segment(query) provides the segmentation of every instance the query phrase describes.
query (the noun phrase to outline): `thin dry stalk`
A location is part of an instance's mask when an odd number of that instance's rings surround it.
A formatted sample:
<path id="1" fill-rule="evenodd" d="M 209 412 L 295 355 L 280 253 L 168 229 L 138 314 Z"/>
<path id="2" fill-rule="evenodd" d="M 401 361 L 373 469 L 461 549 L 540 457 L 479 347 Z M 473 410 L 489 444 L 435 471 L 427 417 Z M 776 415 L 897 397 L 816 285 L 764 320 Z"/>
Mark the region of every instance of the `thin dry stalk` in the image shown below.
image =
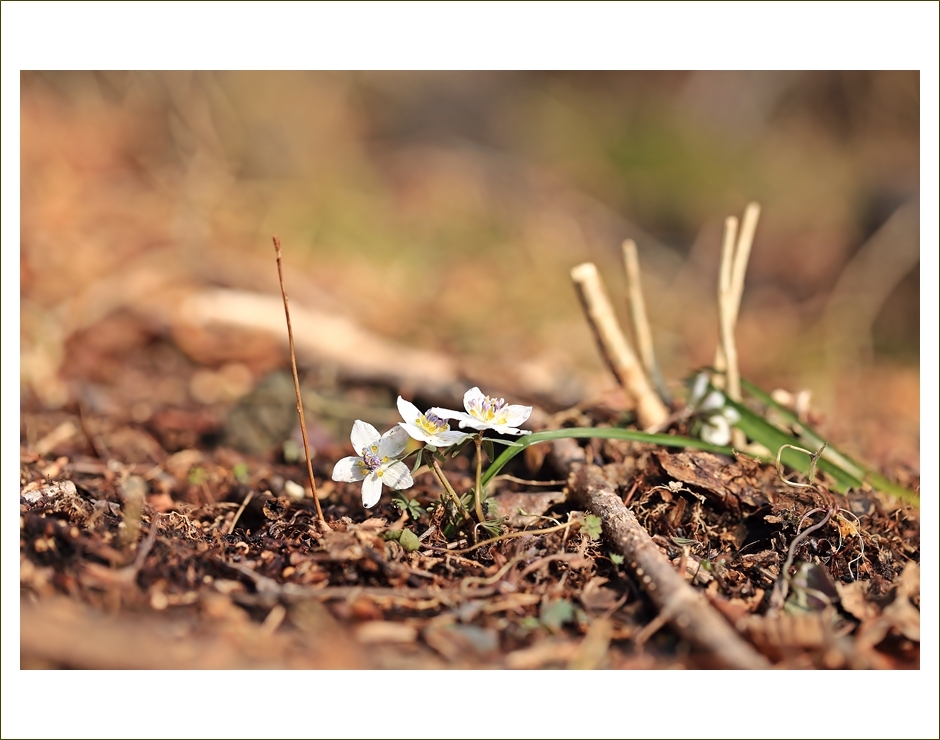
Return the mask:
<path id="1" fill-rule="evenodd" d="M 735 252 L 735 242 L 738 224 L 736 217 L 728 217 L 725 222 L 718 295 L 719 313 L 720 348 L 726 363 L 726 394 L 734 401 L 741 401 L 739 368 L 734 333 L 736 321 L 735 300 L 733 293 L 733 283 Z M 743 448 L 746 442 L 743 432 L 735 427 L 732 431 L 732 445 L 738 448 Z"/>
<path id="2" fill-rule="evenodd" d="M 573 498 L 589 512 L 601 518 L 605 536 L 612 547 L 625 558 L 625 564 L 633 573 L 637 581 L 679 635 L 713 656 L 714 660 L 726 668 L 745 669 L 770 669 L 768 661 L 746 642 L 710 604 L 707 600 L 677 573 L 630 510 L 626 508 L 599 467 L 585 463 L 584 451 L 572 440 L 566 439 L 553 442 L 551 454 L 559 468 L 571 470 L 570 487 Z"/>
<path id="3" fill-rule="evenodd" d="M 325 522 L 318 496 L 316 483 L 312 468 L 312 464 L 305 420 L 296 359 L 294 342 L 289 309 L 289 301 L 284 284 L 282 271 L 281 248 L 278 236 L 273 236 L 273 242 L 275 247 L 279 281 L 285 312 L 287 327 L 292 370 L 298 411 L 309 478 L 311 486 L 311 492 L 315 505 L 318 518 L 321 522 Z"/>
<path id="4" fill-rule="evenodd" d="M 594 264 L 589 262 L 577 266 L 571 270 L 571 276 L 579 295 L 586 317 L 592 328 L 602 355 L 616 378 L 627 394 L 633 398 L 636 404 L 639 424 L 644 429 L 657 426 L 668 417 L 668 410 L 651 386 L 641 365 L 625 338 L 615 315 L 609 298 Z"/>
<path id="5" fill-rule="evenodd" d="M 625 268 L 629 314 L 639 355 L 648 378 L 655 386 L 661 398 L 666 399 L 664 384 L 656 360 L 651 331 L 647 316 L 641 284 L 640 271 L 636 244 L 631 238 L 622 243 L 622 250 Z"/>
<path id="6" fill-rule="evenodd" d="M 736 327 L 744 285 L 744 279 L 755 234 L 760 214 L 760 204 L 753 202 L 746 207 L 737 241 L 730 257 L 728 281 L 731 299 L 731 313 L 733 320 L 732 326 Z M 722 372 L 728 367 L 721 343 L 716 349 L 713 367 L 717 370 Z M 723 253 L 722 274 L 726 268 Z"/>
<path id="7" fill-rule="evenodd" d="M 522 530 L 514 532 L 505 533 L 479 542 L 467 548 L 450 550 L 450 549 L 434 547 L 426 547 L 427 550 L 438 552 L 448 552 L 452 554 L 465 554 L 480 548 L 500 541 L 522 537 L 537 536 L 565 530 L 575 526 L 580 526 L 580 520 L 573 519 L 568 522 L 552 527 L 535 530 Z"/>
<path id="8" fill-rule="evenodd" d="M 744 286 L 744 281 L 750 254 L 760 214 L 760 204 L 751 201 L 747 206 L 743 217 L 735 251 L 732 269 L 731 285 L 733 304 L 732 309 L 735 325 L 738 317 Z"/>
<path id="9" fill-rule="evenodd" d="M 728 364 L 722 334 L 722 327 L 724 323 L 727 303 L 726 296 L 730 290 L 737 226 L 737 219 L 733 216 L 726 219 L 724 225 L 721 256 L 719 273 L 718 300 L 719 341 L 715 354 L 714 366 L 717 376 L 713 378 L 713 383 L 716 387 L 725 388 L 727 384 L 726 379 L 717 373 L 724 373 L 727 369 Z"/>
<path id="10" fill-rule="evenodd" d="M 249 491 L 243 500 L 228 528 L 228 534 L 231 535 L 234 531 L 238 521 L 254 495 L 254 491 Z"/>
<path id="11" fill-rule="evenodd" d="M 741 297 L 744 292 L 744 276 L 747 271 L 747 264 L 751 257 L 751 248 L 754 243 L 754 235 L 757 230 L 757 222 L 760 217 L 760 203 L 748 203 L 744 211 L 744 218 L 741 222 L 741 229 L 731 255 L 726 258 L 730 261 L 725 263 L 726 256 L 722 252 L 721 279 L 727 279 L 731 298 L 730 310 L 732 319 L 732 329 L 736 327 L 738 322 L 738 316 L 741 306 Z M 727 366 L 727 360 L 720 342 L 715 351 L 715 360 L 712 367 L 723 373 Z M 730 274 L 725 275 L 725 269 L 730 269 Z"/>

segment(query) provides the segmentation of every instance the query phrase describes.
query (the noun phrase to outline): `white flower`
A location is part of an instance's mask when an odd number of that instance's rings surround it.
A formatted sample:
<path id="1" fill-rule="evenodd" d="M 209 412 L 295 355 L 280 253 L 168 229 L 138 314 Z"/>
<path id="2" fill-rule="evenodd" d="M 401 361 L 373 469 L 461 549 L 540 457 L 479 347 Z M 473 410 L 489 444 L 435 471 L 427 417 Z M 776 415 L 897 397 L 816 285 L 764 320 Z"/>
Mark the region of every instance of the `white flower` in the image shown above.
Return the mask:
<path id="1" fill-rule="evenodd" d="M 731 426 L 737 423 L 740 419 L 740 415 L 733 407 L 725 405 L 725 396 L 720 390 L 712 390 L 708 392 L 708 375 L 704 372 L 695 377 L 689 399 L 689 406 L 694 408 L 696 415 L 700 416 L 702 421 L 700 436 L 704 441 L 720 446 L 726 446 L 731 440 Z"/>
<path id="2" fill-rule="evenodd" d="M 396 426 L 381 436 L 373 426 L 360 420 L 355 420 L 350 437 L 354 449 L 361 455 L 346 457 L 337 462 L 332 473 L 333 481 L 352 482 L 362 481 L 362 500 L 365 508 L 370 508 L 376 504 L 380 497 L 383 484 L 397 490 L 405 489 L 413 486 L 413 480 L 408 467 L 397 458 L 405 449 L 409 437 L 401 427 Z"/>
<path id="3" fill-rule="evenodd" d="M 688 406 L 695 408 L 699 407 L 705 398 L 709 387 L 709 377 L 707 372 L 700 372 L 695 377 L 692 384 L 688 400 Z"/>
<path id="4" fill-rule="evenodd" d="M 533 408 L 529 406 L 507 404 L 503 398 L 497 399 L 484 395 L 477 386 L 465 392 L 464 403 L 467 413 L 438 408 L 432 408 L 429 412 L 441 418 L 459 420 L 461 429 L 467 427 L 483 431 L 489 429 L 501 434 L 518 435 L 529 434 L 529 431 L 516 428 L 528 419 Z"/>
<path id="5" fill-rule="evenodd" d="M 448 423 L 430 410 L 423 415 L 415 405 L 399 396 L 397 405 L 404 421 L 399 423 L 399 427 L 405 430 L 412 438 L 437 448 L 446 448 L 458 443 L 470 435 L 466 433 L 457 431 L 451 431 Z"/>
<path id="6" fill-rule="evenodd" d="M 736 410 L 730 407 L 725 407 L 721 412 L 715 413 L 703 419 L 700 434 L 703 440 L 712 444 L 720 446 L 727 446 L 731 440 L 731 426 L 740 419 Z"/>

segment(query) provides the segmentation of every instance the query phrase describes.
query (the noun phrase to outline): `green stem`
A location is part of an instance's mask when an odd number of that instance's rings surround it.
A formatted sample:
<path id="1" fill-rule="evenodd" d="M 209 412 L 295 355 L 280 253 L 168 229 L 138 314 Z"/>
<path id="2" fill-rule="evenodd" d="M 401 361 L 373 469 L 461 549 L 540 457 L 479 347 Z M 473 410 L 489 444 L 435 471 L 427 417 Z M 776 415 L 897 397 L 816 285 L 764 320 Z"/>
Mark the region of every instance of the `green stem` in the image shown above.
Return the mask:
<path id="1" fill-rule="evenodd" d="M 454 490 L 445 476 L 436 457 L 432 453 L 431 460 L 431 466 L 446 492 L 450 497 L 465 520 L 470 520 L 469 514 L 466 510 L 457 494 Z"/>

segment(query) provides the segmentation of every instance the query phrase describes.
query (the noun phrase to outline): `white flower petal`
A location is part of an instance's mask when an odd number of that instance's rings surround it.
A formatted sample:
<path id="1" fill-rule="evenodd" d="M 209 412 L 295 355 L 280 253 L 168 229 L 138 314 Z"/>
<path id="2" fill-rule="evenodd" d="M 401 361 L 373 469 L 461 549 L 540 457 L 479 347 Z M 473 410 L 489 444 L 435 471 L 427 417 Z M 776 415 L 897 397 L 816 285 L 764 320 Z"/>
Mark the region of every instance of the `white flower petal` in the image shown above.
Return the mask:
<path id="1" fill-rule="evenodd" d="M 711 418 L 702 426 L 701 435 L 703 440 L 712 444 L 723 446 L 727 445 L 731 438 L 730 427 L 727 420 L 722 416 L 718 415 Z"/>
<path id="2" fill-rule="evenodd" d="M 459 426 L 462 428 L 470 428 L 482 431 L 491 428 L 491 424 L 479 420 L 469 415 L 461 415 L 461 417 L 454 417 L 459 419 Z"/>
<path id="3" fill-rule="evenodd" d="M 380 479 L 384 485 L 397 490 L 407 489 L 413 485 L 413 480 L 410 472 L 407 466 L 399 461 L 397 461 L 386 465 L 379 469 L 382 473 Z"/>
<path id="4" fill-rule="evenodd" d="M 403 419 L 407 423 L 412 424 L 423 415 L 418 408 L 412 403 L 399 396 L 397 402 L 397 407 Z"/>
<path id="5" fill-rule="evenodd" d="M 380 458 L 386 457 L 393 458 L 399 456 L 403 451 L 407 445 L 409 437 L 407 431 L 400 426 L 396 425 L 383 434 L 378 443 L 378 451 L 377 453 Z"/>
<path id="6" fill-rule="evenodd" d="M 435 408 L 430 409 L 428 413 L 432 413 L 443 419 L 446 419 L 460 421 L 462 426 L 466 424 L 482 424 L 479 420 L 472 416 L 464 412 L 457 411 L 435 407 Z"/>
<path id="7" fill-rule="evenodd" d="M 439 448 L 449 447 L 459 443 L 470 435 L 464 432 L 456 431 L 446 431 L 434 435 L 430 443 Z"/>
<path id="8" fill-rule="evenodd" d="M 382 486 L 381 478 L 374 472 L 363 478 L 362 491 L 362 499 L 364 508 L 370 508 L 378 502 L 381 496 Z"/>
<path id="9" fill-rule="evenodd" d="M 706 411 L 716 409 L 721 409 L 725 404 L 725 395 L 720 391 L 714 390 L 708 394 L 698 407 L 698 411 Z"/>
<path id="10" fill-rule="evenodd" d="M 380 435 L 375 427 L 368 423 L 360 420 L 356 420 L 352 428 L 350 439 L 355 452 L 361 453 L 362 449 L 377 444 L 380 437 Z"/>
<path id="11" fill-rule="evenodd" d="M 337 462 L 334 467 L 332 473 L 332 480 L 344 482 L 356 482 L 363 479 L 363 472 L 360 466 L 362 459 L 359 457 L 345 457 Z"/>
<path id="12" fill-rule="evenodd" d="M 695 378 L 692 384 L 688 401 L 688 406 L 697 407 L 705 395 L 708 387 L 708 373 L 701 371 Z"/>
<path id="13" fill-rule="evenodd" d="M 427 443 L 431 443 L 432 439 L 431 435 L 430 435 L 423 430 L 413 424 L 403 422 L 399 422 L 399 427 L 405 430 L 407 434 L 415 440 Z"/>
<path id="14" fill-rule="evenodd" d="M 464 418 L 469 416 L 464 412 L 438 407 L 434 407 L 429 409 L 428 413 L 433 414 L 442 419 L 451 419 Z"/>
<path id="15" fill-rule="evenodd" d="M 733 425 L 737 423 L 741 418 L 739 412 L 734 408 L 730 406 L 726 406 L 722 411 L 722 415 L 727 419 L 729 423 Z"/>
<path id="16" fill-rule="evenodd" d="M 499 416 L 500 424 L 516 427 L 525 422 L 531 414 L 532 410 L 532 406 L 514 405 L 507 405 Z"/>
<path id="17" fill-rule="evenodd" d="M 512 426 L 501 424 L 497 425 L 491 425 L 491 429 L 496 432 L 501 434 L 516 435 L 523 435 L 530 434 L 531 430 L 522 430 Z"/>
<path id="18" fill-rule="evenodd" d="M 486 397 L 485 396 L 478 387 L 473 387 L 466 392 L 464 396 L 464 403 L 466 411 L 469 413 L 474 406 L 479 407 L 481 406 Z"/>

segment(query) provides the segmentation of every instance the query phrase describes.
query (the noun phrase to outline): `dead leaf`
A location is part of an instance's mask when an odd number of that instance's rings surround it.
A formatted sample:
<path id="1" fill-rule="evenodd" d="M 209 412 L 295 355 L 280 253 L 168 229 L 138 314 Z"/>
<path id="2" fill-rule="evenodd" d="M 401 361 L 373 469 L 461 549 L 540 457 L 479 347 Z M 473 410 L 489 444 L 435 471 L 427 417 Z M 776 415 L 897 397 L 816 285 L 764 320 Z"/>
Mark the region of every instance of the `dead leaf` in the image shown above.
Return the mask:
<path id="1" fill-rule="evenodd" d="M 608 582 L 608 578 L 598 577 L 593 577 L 585 585 L 579 597 L 580 600 L 585 609 L 590 612 L 606 612 L 614 608 L 622 597 L 614 590 L 603 585 Z"/>
<path id="2" fill-rule="evenodd" d="M 553 491 L 549 492 L 526 493 L 506 492 L 498 494 L 494 499 L 497 505 L 497 517 L 507 517 L 507 523 L 513 526 L 520 527 L 530 525 L 538 521 L 539 517 L 555 505 L 564 502 L 568 495 L 563 491 Z"/>

